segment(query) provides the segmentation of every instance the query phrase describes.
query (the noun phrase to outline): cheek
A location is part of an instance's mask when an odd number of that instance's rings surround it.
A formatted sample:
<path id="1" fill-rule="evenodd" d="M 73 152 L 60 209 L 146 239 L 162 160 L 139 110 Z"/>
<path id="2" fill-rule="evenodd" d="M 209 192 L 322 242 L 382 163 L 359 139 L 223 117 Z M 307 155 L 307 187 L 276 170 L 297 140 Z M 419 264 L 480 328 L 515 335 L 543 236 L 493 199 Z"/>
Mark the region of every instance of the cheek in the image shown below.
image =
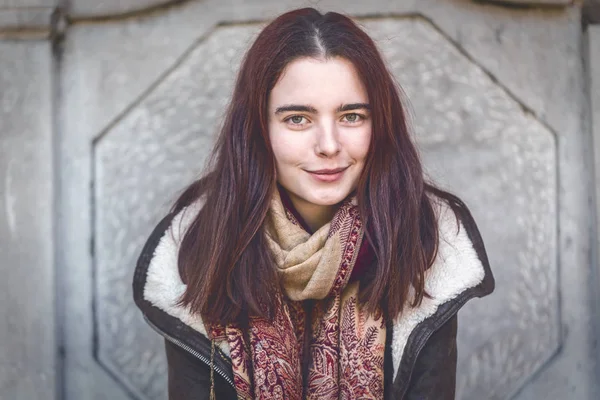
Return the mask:
<path id="1" fill-rule="evenodd" d="M 286 135 L 281 132 L 273 131 L 270 135 L 270 139 L 273 152 L 276 162 L 280 166 L 283 164 L 294 163 L 295 159 L 298 155 L 298 152 L 293 150 L 298 147 L 291 139 L 289 135 Z"/>
<path id="2" fill-rule="evenodd" d="M 348 138 L 347 147 L 351 157 L 358 161 L 364 160 L 367 156 L 372 134 L 371 129 L 369 126 L 369 128 L 359 132 L 353 132 L 354 134 Z"/>

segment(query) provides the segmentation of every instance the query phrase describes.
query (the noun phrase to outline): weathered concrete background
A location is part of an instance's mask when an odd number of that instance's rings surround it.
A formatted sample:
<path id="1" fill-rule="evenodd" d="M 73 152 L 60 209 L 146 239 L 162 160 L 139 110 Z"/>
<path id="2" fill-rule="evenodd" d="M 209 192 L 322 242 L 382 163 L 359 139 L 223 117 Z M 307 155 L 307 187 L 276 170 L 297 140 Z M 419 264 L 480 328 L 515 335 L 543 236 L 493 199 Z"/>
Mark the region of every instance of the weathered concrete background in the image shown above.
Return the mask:
<path id="1" fill-rule="evenodd" d="M 130 0 L 126 1 L 118 0 L 103 0 L 101 1 L 80 1 L 74 2 L 69 9 L 69 15 L 75 18 L 101 18 L 109 16 L 119 16 L 141 12 L 159 8 L 166 5 L 186 2 L 186 0 Z"/>
<path id="2" fill-rule="evenodd" d="M 56 389 L 55 380 L 56 345 L 55 330 L 58 323 L 54 309 L 55 288 L 54 281 L 54 209 L 53 194 L 56 190 L 53 177 L 53 168 L 52 57 L 49 43 L 44 41 L 28 42 L 0 42 L 0 270 L 2 274 L 0 283 L 0 399 L 35 399 L 52 398 Z"/>
<path id="3" fill-rule="evenodd" d="M 56 0 L 0 0 L 0 9 L 21 8 L 31 8 L 48 7 L 52 7 L 57 4 Z"/>
<path id="4" fill-rule="evenodd" d="M 0 170 L 5 171 L 0 204 L 0 268 L 8 280 L 1 281 L 0 330 L 0 399 L 154 399 L 165 398 L 165 363 L 160 339 L 144 323 L 131 301 L 130 284 L 134 263 L 145 238 L 176 195 L 201 170 L 229 96 L 240 56 L 264 22 L 284 11 L 313 3 L 287 0 L 119 1 L 0 1 Z M 460 315 L 458 399 L 600 399 L 598 331 L 600 276 L 597 260 L 598 236 L 595 222 L 594 149 L 599 149 L 600 91 L 600 38 L 595 25 L 583 30 L 581 4 L 568 1 L 503 1 L 527 6 L 517 7 L 493 1 L 449 0 L 354 1 L 324 0 L 317 7 L 352 14 L 376 40 L 411 102 L 415 130 L 429 174 L 468 202 L 482 231 L 499 287 L 493 296 L 470 303 Z M 22 293 L 36 293 L 33 300 Z"/>
<path id="5" fill-rule="evenodd" d="M 590 100 L 589 109 L 591 126 L 589 127 L 592 133 L 594 144 L 595 176 L 594 183 L 596 190 L 595 204 L 596 206 L 595 243 L 596 249 L 600 248 L 600 144 L 600 25 L 593 25 L 588 27 L 587 32 L 587 47 L 589 51 L 588 56 L 585 60 L 587 61 L 587 69 L 589 80 L 589 96 Z M 600 256 L 597 251 L 593 253 L 595 269 L 594 283 L 596 288 L 600 288 Z M 600 314 L 600 290 L 596 290 L 595 295 L 595 304 L 598 306 L 596 315 Z M 600 337 L 600 318 L 596 318 L 597 339 Z M 596 345 L 596 353 L 600 361 L 600 345 Z"/>

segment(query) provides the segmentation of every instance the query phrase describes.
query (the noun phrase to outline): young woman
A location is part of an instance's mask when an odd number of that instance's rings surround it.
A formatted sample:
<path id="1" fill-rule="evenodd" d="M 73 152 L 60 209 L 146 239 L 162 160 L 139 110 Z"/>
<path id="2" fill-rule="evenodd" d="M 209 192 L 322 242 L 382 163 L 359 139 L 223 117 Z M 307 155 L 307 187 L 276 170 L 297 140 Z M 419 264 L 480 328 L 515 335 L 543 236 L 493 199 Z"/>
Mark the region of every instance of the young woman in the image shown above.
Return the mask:
<path id="1" fill-rule="evenodd" d="M 456 197 L 425 183 L 417 150 L 411 140 L 397 88 L 371 38 L 347 17 L 336 13 L 321 14 L 313 9 L 301 9 L 279 16 L 261 32 L 244 59 L 209 171 L 182 194 L 171 211 L 155 229 L 141 253 L 134 278 L 134 296 L 147 321 L 166 339 L 170 399 L 453 399 L 455 393 L 457 312 L 470 298 L 491 294 L 494 284 L 481 238 L 467 207 Z"/>

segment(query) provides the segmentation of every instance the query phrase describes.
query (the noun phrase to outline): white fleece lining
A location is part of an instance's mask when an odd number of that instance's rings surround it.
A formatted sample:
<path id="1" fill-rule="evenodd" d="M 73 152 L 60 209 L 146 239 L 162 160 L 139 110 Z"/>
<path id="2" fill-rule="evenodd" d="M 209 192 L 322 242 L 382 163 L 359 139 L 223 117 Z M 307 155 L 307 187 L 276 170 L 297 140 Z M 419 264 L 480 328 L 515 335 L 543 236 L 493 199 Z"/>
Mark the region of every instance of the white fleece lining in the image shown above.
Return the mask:
<path id="1" fill-rule="evenodd" d="M 458 231 L 457 220 L 454 214 L 448 206 L 443 206 L 439 214 L 439 234 L 440 238 L 437 257 L 433 264 L 426 272 L 425 290 L 432 298 L 424 298 L 420 306 L 413 308 L 406 306 L 401 314 L 394 322 L 392 337 L 392 355 L 395 380 L 406 344 L 411 333 L 417 325 L 435 313 L 439 306 L 451 300 L 467 289 L 474 287 L 483 281 L 485 270 L 468 236 L 463 224 L 459 221 L 460 229 Z"/>
<path id="2" fill-rule="evenodd" d="M 204 325 L 200 317 L 191 313 L 187 308 L 177 305 L 177 301 L 185 291 L 186 286 L 181 279 L 178 268 L 178 253 L 183 235 L 200 209 L 200 203 L 196 203 L 182 211 L 174 217 L 170 226 L 158 243 L 148 268 L 146 282 L 144 288 L 144 299 L 168 314 L 179 319 L 184 323 L 202 334 L 208 336 Z M 229 347 L 226 342 L 219 342 L 218 345 L 228 357 L 230 353 Z"/>
<path id="3" fill-rule="evenodd" d="M 432 298 L 424 298 L 420 306 L 416 308 L 406 307 L 401 315 L 395 320 L 392 335 L 392 354 L 394 374 L 395 379 L 408 338 L 417 325 L 435 313 L 439 306 L 454 298 L 467 289 L 477 286 L 483 280 L 485 273 L 484 268 L 461 222 L 458 230 L 456 218 L 447 205 L 443 205 L 439 213 L 439 231 L 440 239 L 437 258 L 426 274 L 425 290 Z M 190 314 L 188 309 L 175 305 L 186 288 L 180 277 L 177 264 L 179 246 L 184 233 L 193 220 L 200 208 L 200 204 L 196 203 L 175 216 L 170 227 L 160 240 L 156 248 L 148 269 L 146 283 L 144 289 L 144 299 L 207 337 L 206 329 L 200 317 Z M 219 342 L 219 347 L 229 357 L 230 351 L 227 342 Z"/>

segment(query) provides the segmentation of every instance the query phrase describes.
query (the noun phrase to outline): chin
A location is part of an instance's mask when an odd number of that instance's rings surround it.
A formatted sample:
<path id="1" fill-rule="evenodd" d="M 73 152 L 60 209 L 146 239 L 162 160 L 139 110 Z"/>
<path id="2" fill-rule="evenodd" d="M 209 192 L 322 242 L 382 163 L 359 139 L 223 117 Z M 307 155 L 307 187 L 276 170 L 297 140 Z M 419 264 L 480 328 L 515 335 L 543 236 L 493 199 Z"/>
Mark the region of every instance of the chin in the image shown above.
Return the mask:
<path id="1" fill-rule="evenodd" d="M 311 204 L 318 206 L 333 206 L 342 202 L 354 189 L 353 180 L 348 181 L 344 180 L 335 184 L 319 184 L 309 180 L 305 180 L 303 176 L 288 176 L 283 181 L 279 181 L 280 185 L 285 189 L 290 196 L 298 201 Z"/>
<path id="2" fill-rule="evenodd" d="M 341 202 L 350 194 L 352 190 L 332 188 L 328 190 L 322 190 L 322 192 L 318 194 L 318 189 L 306 196 L 303 196 L 306 200 L 316 205 L 329 206 L 335 205 Z"/>

